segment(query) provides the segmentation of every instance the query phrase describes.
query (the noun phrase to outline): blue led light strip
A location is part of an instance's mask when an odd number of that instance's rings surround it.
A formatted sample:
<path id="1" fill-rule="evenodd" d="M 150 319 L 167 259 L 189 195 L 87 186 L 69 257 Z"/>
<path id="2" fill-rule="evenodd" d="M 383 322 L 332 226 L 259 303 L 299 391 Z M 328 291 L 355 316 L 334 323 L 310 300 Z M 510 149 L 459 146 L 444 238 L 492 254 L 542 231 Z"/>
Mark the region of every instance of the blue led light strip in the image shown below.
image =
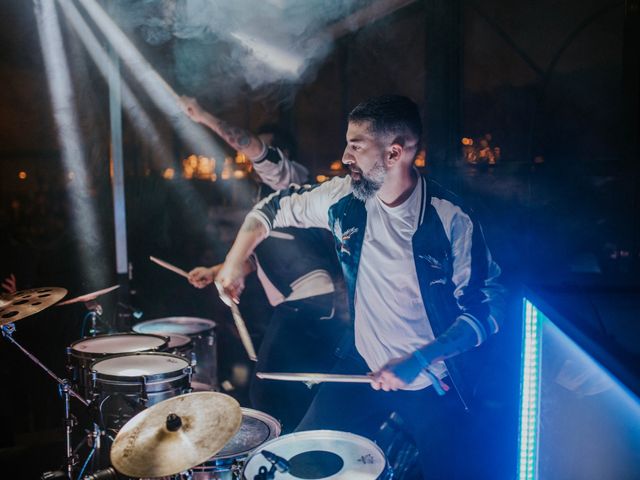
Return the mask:
<path id="1" fill-rule="evenodd" d="M 534 480 L 537 476 L 538 431 L 539 395 L 540 351 L 540 340 L 541 332 L 537 309 L 528 300 L 524 298 L 524 329 L 522 359 L 521 394 L 519 438 L 518 480 Z"/>

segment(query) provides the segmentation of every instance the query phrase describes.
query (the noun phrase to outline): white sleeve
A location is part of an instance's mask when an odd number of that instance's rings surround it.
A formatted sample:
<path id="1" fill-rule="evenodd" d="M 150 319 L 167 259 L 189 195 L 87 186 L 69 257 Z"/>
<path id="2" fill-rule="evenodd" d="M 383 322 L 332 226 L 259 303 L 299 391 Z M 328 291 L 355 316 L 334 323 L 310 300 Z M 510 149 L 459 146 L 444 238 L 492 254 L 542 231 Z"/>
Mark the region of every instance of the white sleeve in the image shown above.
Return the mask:
<path id="1" fill-rule="evenodd" d="M 346 177 L 337 177 L 327 182 L 312 186 L 306 185 L 302 187 L 293 184 L 288 188 L 271 194 L 256 205 L 248 215 L 261 221 L 270 232 L 273 228 L 291 227 L 304 228 L 316 227 L 329 229 L 329 208 L 341 198 L 350 193 L 350 177 Z"/>
<path id="2" fill-rule="evenodd" d="M 306 167 L 301 164 L 290 159 L 284 155 L 280 149 L 271 147 L 271 152 L 280 157 L 276 162 L 267 157 L 270 152 L 270 147 L 265 147 L 262 154 L 256 159 L 251 160 L 254 168 L 263 183 L 275 190 L 281 190 L 293 183 L 302 184 L 307 182 L 309 173 Z"/>

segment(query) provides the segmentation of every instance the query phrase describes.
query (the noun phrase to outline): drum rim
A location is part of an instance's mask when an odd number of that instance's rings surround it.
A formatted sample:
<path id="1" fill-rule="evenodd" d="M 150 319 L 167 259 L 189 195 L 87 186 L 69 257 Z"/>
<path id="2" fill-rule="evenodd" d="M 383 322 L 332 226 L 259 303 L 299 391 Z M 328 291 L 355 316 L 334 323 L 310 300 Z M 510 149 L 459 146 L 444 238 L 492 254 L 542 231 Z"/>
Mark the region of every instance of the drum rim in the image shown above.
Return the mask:
<path id="1" fill-rule="evenodd" d="M 194 336 L 209 332 L 214 331 L 218 324 L 214 320 L 198 317 L 174 316 L 169 317 L 165 317 L 147 320 L 138 323 L 132 327 L 133 332 L 144 333 L 142 332 L 138 332 L 137 328 L 142 325 L 153 325 L 165 322 L 169 324 L 174 323 L 172 324 L 181 325 L 188 324 L 189 320 L 194 320 L 201 323 L 204 327 L 204 323 L 209 326 L 207 327 L 189 334 L 187 336 Z M 184 335 L 186 334 L 182 332 L 175 332 Z M 173 332 L 167 331 L 164 333 L 173 333 Z"/>
<path id="2" fill-rule="evenodd" d="M 117 332 L 119 333 L 97 335 L 95 336 L 86 336 L 71 343 L 69 350 L 70 355 L 79 358 L 87 358 L 91 359 L 95 358 L 102 359 L 109 356 L 128 354 L 136 353 L 155 352 L 166 350 L 169 341 L 167 337 L 158 333 L 153 334 L 149 333 L 129 332 Z M 162 344 L 156 347 L 152 347 L 136 352 L 122 352 L 118 353 L 110 352 L 93 352 L 81 351 L 73 348 L 78 344 L 84 341 L 92 339 L 110 337 L 120 337 L 123 336 L 139 336 L 156 337 L 164 341 Z"/>
<path id="3" fill-rule="evenodd" d="M 270 440 L 260 445 L 260 450 L 263 450 L 269 446 L 279 441 L 293 437 L 301 439 L 305 439 L 308 437 L 316 437 L 324 435 L 323 439 L 331 440 L 332 439 L 342 439 L 351 437 L 360 440 L 364 440 L 364 443 L 370 444 L 380 455 L 384 462 L 384 467 L 380 474 L 381 476 L 388 467 L 388 464 L 386 456 L 381 448 L 372 440 L 364 436 L 349 432 L 336 430 L 321 429 L 323 430 L 310 430 L 290 433 Z M 250 461 L 259 454 L 257 446 L 256 448 L 251 454 L 247 456 L 245 463 L 243 465 L 241 478 L 245 480 L 245 471 Z"/>
<path id="4" fill-rule="evenodd" d="M 206 469 L 222 465 L 212 463 L 239 458 L 247 458 L 258 448 L 266 443 L 279 438 L 282 428 L 281 423 L 274 417 L 262 411 L 245 407 L 241 407 L 243 419 L 246 414 L 249 417 L 263 421 L 264 420 L 269 420 L 264 422 L 270 427 L 274 426 L 277 428 L 270 429 L 270 432 L 276 432 L 271 438 L 247 451 L 246 450 L 239 452 L 222 455 L 223 456 L 215 455 L 193 469 L 197 471 L 212 471 Z M 199 466 L 202 470 L 196 470 Z M 269 424 L 273 422 L 273 426 Z"/>
<path id="5" fill-rule="evenodd" d="M 91 363 L 89 368 L 91 375 L 95 375 L 96 381 L 101 380 L 124 384 L 127 383 L 139 383 L 134 379 L 139 379 L 139 381 L 145 380 L 145 383 L 151 383 L 162 380 L 166 380 L 174 377 L 178 378 L 190 373 L 186 370 L 191 368 L 190 363 L 183 357 L 179 355 L 162 352 L 133 352 L 135 353 L 117 354 L 108 356 L 108 357 L 99 359 Z M 185 366 L 167 372 L 148 375 L 142 375 L 130 376 L 106 374 L 98 372 L 94 367 L 98 363 L 116 358 L 135 356 L 141 355 L 151 355 L 157 357 L 171 357 L 186 363 Z M 180 372 L 184 375 L 175 375 Z"/>
<path id="6" fill-rule="evenodd" d="M 167 332 L 166 335 L 168 339 L 166 350 L 170 353 L 170 350 L 177 349 L 175 350 L 185 349 L 188 347 L 193 347 L 194 342 L 193 338 L 187 335 L 175 333 L 171 333 Z M 181 337 L 187 340 L 185 343 L 175 346 L 170 345 L 172 336 L 177 337 Z"/>

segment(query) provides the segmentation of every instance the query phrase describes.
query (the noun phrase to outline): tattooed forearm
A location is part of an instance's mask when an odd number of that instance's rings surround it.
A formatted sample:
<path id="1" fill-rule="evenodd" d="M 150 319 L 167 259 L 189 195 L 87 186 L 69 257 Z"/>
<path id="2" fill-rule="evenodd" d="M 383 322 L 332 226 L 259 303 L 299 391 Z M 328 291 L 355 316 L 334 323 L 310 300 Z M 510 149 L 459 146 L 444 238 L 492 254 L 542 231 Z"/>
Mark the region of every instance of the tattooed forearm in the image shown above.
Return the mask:
<path id="1" fill-rule="evenodd" d="M 253 136 L 246 130 L 233 126 L 222 120 L 218 120 L 216 131 L 229 145 L 237 150 L 241 150 L 250 145 Z"/>
<path id="2" fill-rule="evenodd" d="M 475 332 L 468 323 L 459 319 L 433 342 L 420 350 L 430 363 L 436 360 L 444 360 L 452 357 L 471 349 L 476 345 L 477 339 Z"/>

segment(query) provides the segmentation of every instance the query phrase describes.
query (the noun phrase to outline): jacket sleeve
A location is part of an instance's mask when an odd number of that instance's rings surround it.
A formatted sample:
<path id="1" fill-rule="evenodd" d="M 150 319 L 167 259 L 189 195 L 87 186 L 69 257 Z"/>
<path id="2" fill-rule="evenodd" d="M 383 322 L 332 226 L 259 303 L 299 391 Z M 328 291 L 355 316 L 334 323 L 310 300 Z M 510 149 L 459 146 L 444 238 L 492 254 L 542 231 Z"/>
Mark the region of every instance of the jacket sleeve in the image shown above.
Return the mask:
<path id="1" fill-rule="evenodd" d="M 497 332 L 502 321 L 504 309 L 504 290 L 497 280 L 501 272 L 499 266 L 494 262 L 486 245 L 481 226 L 468 214 L 457 208 L 451 219 L 449 233 L 451 245 L 452 261 L 452 281 L 454 285 L 454 296 L 461 312 L 459 319 L 467 322 L 475 330 L 477 337 L 477 345 L 481 344 L 489 336 Z"/>
<path id="2" fill-rule="evenodd" d="M 301 164 L 290 159 L 282 153 L 280 149 L 272 147 L 265 147 L 263 154 L 252 162 L 255 170 L 262 182 L 274 190 L 286 189 L 291 183 L 300 184 L 307 182 L 309 173 L 306 167 Z"/>
<path id="3" fill-rule="evenodd" d="M 306 186 L 291 185 L 287 188 L 273 193 L 257 204 L 248 215 L 262 222 L 269 233 L 274 228 L 290 227 L 305 228 L 315 227 L 329 229 L 329 208 L 340 198 L 348 193 L 350 186 L 350 179 L 346 177 L 336 177 L 330 181 L 316 185 Z"/>

